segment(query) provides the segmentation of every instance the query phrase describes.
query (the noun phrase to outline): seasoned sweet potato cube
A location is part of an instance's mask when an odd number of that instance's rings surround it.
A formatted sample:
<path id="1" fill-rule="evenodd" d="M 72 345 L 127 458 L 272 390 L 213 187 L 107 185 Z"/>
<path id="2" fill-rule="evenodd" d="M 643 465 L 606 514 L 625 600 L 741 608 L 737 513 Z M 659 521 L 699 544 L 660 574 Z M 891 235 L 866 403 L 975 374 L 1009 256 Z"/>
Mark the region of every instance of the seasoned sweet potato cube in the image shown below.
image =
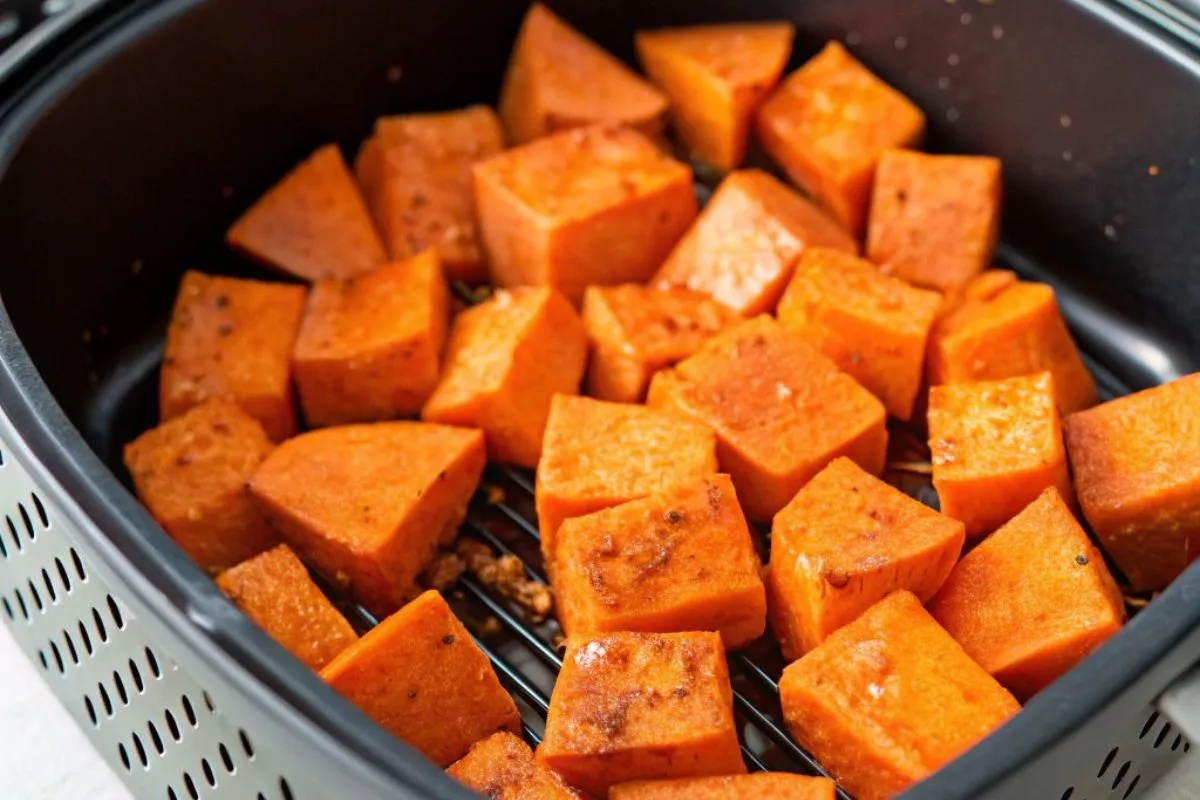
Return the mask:
<path id="1" fill-rule="evenodd" d="M 600 126 L 563 132 L 505 152 L 475 166 L 474 175 L 475 199 L 492 280 L 500 286 L 551 285 L 578 304 L 587 286 L 647 281 L 698 213 L 689 168 L 659 151 L 648 139 L 633 130 Z"/>
<path id="2" fill-rule="evenodd" d="M 273 268 L 306 280 L 350 277 L 373 269 L 386 261 L 386 253 L 358 187 L 337 147 L 328 145 L 319 149 L 261 197 L 227 230 L 226 241 L 230 246 Z"/>
<path id="3" fill-rule="evenodd" d="M 650 781 L 633 781 L 612 787 L 608 796 L 609 800 L 676 800 L 681 797 L 690 800 L 834 800 L 837 791 L 834 782 L 825 778 L 786 773 L 755 773 L 748 775 L 742 775 Z"/>
<path id="4" fill-rule="evenodd" d="M 881 154 L 889 148 L 918 146 L 924 135 L 925 119 L 920 109 L 865 68 L 839 42 L 830 41 L 819 54 L 785 78 L 777 90 L 760 106 L 757 116 L 757 131 L 767 151 L 780 164 L 791 180 L 815 198 L 846 228 L 858 236 L 864 231 L 873 176 Z"/>
<path id="5" fill-rule="evenodd" d="M 138 496 L 158 523 L 201 568 L 211 571 L 226 569 L 279 543 L 279 536 L 254 505 L 246 491 L 246 482 L 274 447 L 259 423 L 230 400 L 213 398 L 139 436 L 124 447 L 124 459 Z"/>
<path id="6" fill-rule="evenodd" d="M 753 113 L 759 104 L 778 82 L 790 55 L 795 26 L 786 22 L 760 23 L 723 24 L 636 32 L 635 41 L 640 62 L 651 80 L 670 96 L 672 123 L 692 158 L 722 171 L 735 169 L 744 157 Z"/>
<path id="7" fill-rule="evenodd" d="M 293 549 L 335 586 L 347 591 L 377 616 L 386 615 L 417 594 L 416 578 L 435 556 L 438 547 L 453 542 L 485 463 L 485 446 L 480 431 L 414 422 L 391 422 L 331 428 L 303 434 L 284 443 L 269 456 L 250 479 L 251 494 Z"/>
<path id="8" fill-rule="evenodd" d="M 304 309 L 307 290 L 297 286 L 211 276 L 190 270 L 183 276 L 167 334 L 159 388 L 160 420 L 169 420 L 211 397 L 229 397 L 260 422 L 272 440 L 280 441 L 294 434 L 296 425 L 290 378 L 290 355 Z"/>
<path id="9" fill-rule="evenodd" d="M 933 772 L 997 728 L 1020 709 L 1015 699 L 964 652 L 921 606 L 919 599 L 907 591 L 896 591 L 827 639 L 822 645 L 785 669 L 779 687 L 786 725 L 792 734 L 857 800 L 887 800 Z"/>
<path id="10" fill-rule="evenodd" d="M 216 580 L 217 586 L 252 620 L 282 646 L 311 669 L 319 670 L 359 638 L 345 618 L 315 584 L 303 564 L 287 546 L 282 544 L 224 571 Z"/>
<path id="11" fill-rule="evenodd" d="M 662 133 L 668 104 L 665 96 L 613 56 L 559 18 L 540 3 L 534 3 L 527 12 L 512 52 L 499 99 L 499 111 L 511 144 L 521 144 L 557 131 L 600 123 L 628 126 L 654 138 Z"/>
<path id="12" fill-rule="evenodd" d="M 1074 498 L 1069 479 L 1061 425 L 1055 405 L 1053 377 L 1046 373 L 1003 380 L 935 387 L 930 390 L 928 422 L 934 484 L 943 513 L 964 523 L 969 538 L 997 529 L 1036 499 L 1046 488 L 1055 487 L 1073 506 Z"/>
<path id="13" fill-rule="evenodd" d="M 716 472 L 715 437 L 704 425 L 678 419 L 654 409 L 557 394 L 552 400 L 542 458 L 538 465 L 535 494 L 542 550 L 548 564 L 554 564 L 556 535 L 563 520 L 624 503 Z"/>
<path id="14" fill-rule="evenodd" d="M 746 514 L 754 520 L 769 520 L 790 501 L 797 491 L 832 460 L 844 454 L 875 475 L 883 469 L 887 438 L 884 409 L 877 399 L 795 334 L 764 315 L 738 324 L 713 338 L 694 355 L 672 368 L 657 373 L 652 380 L 647 403 L 711 427 L 716 433 L 718 458 L 722 471 L 730 474 Z"/>
<path id="15" fill-rule="evenodd" d="M 493 298 L 459 314 L 451 330 L 442 378 L 421 413 L 426 421 L 482 428 L 486 437 L 490 458 L 532 468 L 538 463 L 552 396 L 577 393 L 587 358 L 586 333 L 573 307 L 555 290 L 545 287 L 497 291 Z"/>
<path id="16" fill-rule="evenodd" d="M 473 642 L 470 635 L 437 591 L 426 591 L 372 629 L 322 670 L 321 675 L 330 686 L 390 732 L 444 768 L 467 754 L 472 744 L 498 731 L 520 732 L 520 717 L 511 696 L 502 688 L 486 656 Z"/>
<path id="17" fill-rule="evenodd" d="M 320 281 L 313 287 L 292 356 L 295 378 L 305 419 L 311 427 L 390 419 L 417 414 L 438 383 L 440 357 L 449 324 L 449 293 L 436 255 L 430 251 L 406 260 L 393 263 L 353 279 Z"/>
<path id="18" fill-rule="evenodd" d="M 936 512 L 860 468 L 847 458 L 838 458 L 811 480 L 773 520 L 771 566 L 768 577 L 772 627 L 787 661 L 796 660 L 894 590 L 905 589 L 927 602 L 942 585 L 956 563 L 965 540 L 964 524 Z"/>
<path id="19" fill-rule="evenodd" d="M 930 155 L 913 151 L 889 150 L 879 160 L 872 198 L 866 255 L 884 271 L 919 286 L 945 291 L 959 287 L 976 277 L 991 261 L 999 230 L 1001 184 L 999 159 L 982 156 Z"/>
<path id="20" fill-rule="evenodd" d="M 873 264 L 846 252 L 814 247 L 804 253 L 778 308 L 778 320 L 786 327 L 797 332 L 882 401 L 889 414 L 901 420 L 909 420 L 921 384 L 927 340 L 943 299 L 935 292 L 913 288 L 897 278 L 881 274 Z"/>
<path id="21" fill-rule="evenodd" d="M 581 791 L 604 798 L 610 786 L 631 780 L 745 774 L 736 732 L 728 670 L 720 637 L 715 633 L 650 634 L 624 632 L 568 639 L 562 668 L 552 694 L 543 743 L 537 749 L 537 759 Z"/>
<path id="22" fill-rule="evenodd" d="M 1083 514 L 1104 547 L 1136 591 L 1161 590 L 1183 572 L 1200 551 L 1200 372 L 1069 416 L 1065 423 L 1067 444 Z"/>
<path id="23" fill-rule="evenodd" d="M 705 293 L 745 317 L 773 310 L 792 275 L 801 253 L 808 247 L 827 247 L 857 253 L 857 243 L 822 211 L 771 176 L 759 170 L 743 170 L 729 174 L 719 186 L 695 224 L 680 241 L 651 281 L 659 288 L 680 287 Z"/>
<path id="24" fill-rule="evenodd" d="M 528 745 L 520 738 L 503 730 L 472 745 L 469 753 L 446 770 L 450 776 L 470 789 L 495 800 L 582 800 L 582 796 L 569 787 L 559 776 L 536 761 Z"/>
<path id="25" fill-rule="evenodd" d="M 587 386 L 589 394 L 603 400 L 633 403 L 642 401 L 653 373 L 690 355 L 715 333 L 735 319 L 733 313 L 704 294 L 680 289 L 657 290 L 636 283 L 610 287 L 589 287 L 584 294 L 582 316 L 591 347 Z"/>
<path id="26" fill-rule="evenodd" d="M 676 632 L 702 630 L 719 632 L 726 648 L 736 649 L 760 637 L 766 626 L 766 600 L 757 554 L 729 477 L 714 474 L 638 500 L 562 522 L 557 535 L 554 587 L 559 619 L 566 636 L 615 631 Z"/>
<path id="27" fill-rule="evenodd" d="M 391 259 L 407 258 L 427 249 L 435 249 L 448 279 L 476 284 L 486 281 L 486 269 L 475 217 L 471 179 L 472 165 L 503 150 L 503 136 L 497 115 L 487 106 L 478 105 L 455 111 L 414 114 L 379 118 L 372 136 L 363 145 L 355 162 L 355 172 L 366 202 Z"/>

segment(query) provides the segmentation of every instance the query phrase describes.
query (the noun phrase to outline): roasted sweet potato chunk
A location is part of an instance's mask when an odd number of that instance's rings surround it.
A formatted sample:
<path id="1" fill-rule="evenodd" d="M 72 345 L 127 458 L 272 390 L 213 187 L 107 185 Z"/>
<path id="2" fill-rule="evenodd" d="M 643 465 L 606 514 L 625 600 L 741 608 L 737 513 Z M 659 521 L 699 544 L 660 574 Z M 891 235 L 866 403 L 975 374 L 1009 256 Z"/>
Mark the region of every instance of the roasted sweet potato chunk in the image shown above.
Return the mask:
<path id="1" fill-rule="evenodd" d="M 651 781 L 633 781 L 612 787 L 608 796 L 609 800 L 676 800 L 681 797 L 690 800 L 834 800 L 836 793 L 835 783 L 829 779 L 786 773 L 756 773 L 743 775 Z"/>
<path id="2" fill-rule="evenodd" d="M 495 800 L 581 800 L 582 796 L 569 787 L 559 776 L 536 761 L 528 745 L 520 738 L 503 730 L 474 744 L 467 755 L 449 767 L 447 773 L 468 788 Z"/>

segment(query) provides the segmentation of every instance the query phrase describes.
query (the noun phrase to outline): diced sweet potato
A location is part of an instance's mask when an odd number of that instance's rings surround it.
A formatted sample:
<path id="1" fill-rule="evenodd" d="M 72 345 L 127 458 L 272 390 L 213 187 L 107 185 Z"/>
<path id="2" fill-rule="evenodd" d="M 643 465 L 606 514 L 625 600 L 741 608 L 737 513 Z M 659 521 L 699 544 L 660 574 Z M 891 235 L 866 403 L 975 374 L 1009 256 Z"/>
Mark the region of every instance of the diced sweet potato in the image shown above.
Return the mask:
<path id="1" fill-rule="evenodd" d="M 761 566 L 731 481 L 724 475 L 712 475 L 645 498 L 563 522 L 557 534 L 554 588 L 559 619 L 566 636 L 615 631 L 676 632 L 702 630 L 719 632 L 726 648 L 736 649 L 762 636 L 766 621 L 766 597 L 759 571 Z"/>
<path id="2" fill-rule="evenodd" d="M 582 796 L 569 787 L 559 776 L 536 761 L 528 745 L 518 737 L 508 732 L 499 732 L 473 745 L 467 755 L 449 767 L 447 773 L 468 788 L 494 800 L 581 800 Z"/>
<path id="3" fill-rule="evenodd" d="M 282 544 L 225 571 L 216 580 L 217 586 L 252 620 L 282 646 L 312 670 L 319 670 L 358 639 L 357 635 L 344 617 L 314 583 L 305 567 L 287 546 Z"/>
<path id="4" fill-rule="evenodd" d="M 639 59 L 648 76 L 670 97 L 673 125 L 693 158 L 723 172 L 737 168 L 745 154 L 752 116 L 758 105 L 778 82 L 790 55 L 795 26 L 786 22 L 759 23 L 722 24 L 636 32 L 635 39 Z"/>
<path id="5" fill-rule="evenodd" d="M 967 655 L 906 590 L 888 596 L 806 656 L 787 667 L 780 682 L 780 694 L 785 720 L 792 735 L 858 800 L 887 800 L 941 767 L 994 730 L 1020 709 L 1015 699 Z"/>
<path id="6" fill-rule="evenodd" d="M 717 472 L 714 434 L 700 424 L 682 421 L 654 409 L 557 394 L 552 401 L 542 457 L 538 465 L 535 496 L 542 550 L 548 565 L 554 564 L 556 535 L 563 520 L 593 512 L 652 494 Z"/>
<path id="7" fill-rule="evenodd" d="M 378 616 L 386 615 L 417 594 L 416 578 L 432 560 L 439 546 L 452 543 L 485 464 L 484 440 L 480 431 L 414 422 L 391 422 L 331 428 L 303 434 L 276 448 L 249 481 L 252 496 L 288 542 L 311 566 Z"/>
<path id="8" fill-rule="evenodd" d="M 918 146 L 924 135 L 925 118 L 920 109 L 865 68 L 838 42 L 830 41 L 819 54 L 785 78 L 777 90 L 760 106 L 757 116 L 757 132 L 769 154 L 779 163 L 791 180 L 816 199 L 846 228 L 858 236 L 864 231 L 873 176 L 881 154 L 889 148 Z"/>
<path id="9" fill-rule="evenodd" d="M 562 668 L 553 691 L 543 741 L 536 754 L 539 761 L 560 774 L 570 784 L 591 795 L 605 797 L 610 786 L 631 780 L 694 777 L 745 773 L 736 732 L 728 670 L 720 637 L 714 633 L 653 634 L 624 632 L 568 639 Z"/>
<path id="10" fill-rule="evenodd" d="M 983 156 L 930 155 L 913 151 L 889 150 L 879 160 L 872 197 L 866 255 L 886 273 L 894 274 L 915 285 L 944 291 L 959 287 L 976 277 L 991 261 L 998 236 L 1001 192 L 1000 160 Z"/>
<path id="11" fill-rule="evenodd" d="M 456 111 L 414 114 L 379 118 L 372 137 L 364 143 L 355 162 L 355 172 L 365 200 L 387 250 L 393 260 L 407 258 L 427 249 L 435 249 L 448 279 L 475 284 L 486 281 L 486 268 L 475 217 L 471 178 L 472 165 L 501 151 L 504 143 L 499 119 L 488 106 L 477 105 Z"/>
<path id="12" fill-rule="evenodd" d="M 911 287 L 899 279 L 881 274 L 874 265 L 849 253 L 822 248 L 806 250 L 778 307 L 778 319 L 784 326 L 800 334 L 882 401 L 890 415 L 902 420 L 910 419 L 921 384 L 927 341 L 942 301 L 938 293 Z"/>
<path id="13" fill-rule="evenodd" d="M 305 419 L 311 427 L 390 419 L 417 414 L 438 383 L 439 361 L 449 322 L 449 295 L 438 259 L 432 250 L 352 279 L 320 281 L 314 285 L 292 355 L 295 378 Z"/>
<path id="14" fill-rule="evenodd" d="M 512 698 L 501 686 L 486 656 L 474 643 L 466 629 L 437 592 L 427 591 L 379 624 L 322 670 L 322 679 L 392 734 L 407 742 L 440 766 L 447 766 L 467 754 L 472 744 L 498 731 L 520 732 L 520 717 Z"/>
<path id="15" fill-rule="evenodd" d="M 964 523 L 969 538 L 997 529 L 1036 499 L 1046 489 L 1053 486 L 1074 506 L 1074 497 L 1069 479 L 1061 425 L 1055 405 L 1053 377 L 1046 373 L 994 381 L 934 387 L 930 391 L 928 421 L 933 479 L 943 513 Z"/>
<path id="16" fill-rule="evenodd" d="M 662 133 L 668 102 L 664 95 L 595 43 L 556 16 L 543 5 L 535 2 L 527 12 L 513 49 L 499 100 L 499 109 L 510 143 L 521 144 L 557 131 L 600 123 L 629 126 L 654 138 Z"/>
<path id="17" fill-rule="evenodd" d="M 792 275 L 801 253 L 808 247 L 826 247 L 857 253 L 857 243 L 822 211 L 771 176 L 759 170 L 743 170 L 729 174 L 719 186 L 699 218 L 662 265 L 651 282 L 660 288 L 680 287 L 709 294 L 719 302 L 745 317 L 773 310 Z"/>
<path id="18" fill-rule="evenodd" d="M 159 388 L 160 420 L 169 420 L 209 398 L 221 396 L 230 398 L 260 422 L 272 440 L 280 441 L 294 434 L 296 425 L 290 378 L 290 355 L 304 309 L 307 290 L 299 286 L 217 277 L 189 270 L 182 279 L 167 334 Z"/>
<path id="19" fill-rule="evenodd" d="M 829 779 L 786 773 L 756 773 L 743 775 L 651 781 L 634 781 L 612 787 L 608 796 L 609 800 L 676 800 L 681 797 L 690 800 L 834 800 L 836 793 L 835 783 Z"/>
<path id="20" fill-rule="evenodd" d="M 373 269 L 386 261 L 386 253 L 361 194 L 340 152 L 334 144 L 319 149 L 261 197 L 227 230 L 226 241 L 230 246 L 271 267 L 306 280 L 350 277 Z"/>
<path id="21" fill-rule="evenodd" d="M 490 458 L 533 468 L 538 462 L 553 395 L 577 393 L 587 358 L 586 332 L 573 307 L 555 290 L 545 287 L 497 291 L 491 299 L 459 314 L 451 330 L 442 378 L 421 413 L 424 420 L 482 428 L 486 437 Z"/>
<path id="22" fill-rule="evenodd" d="M 476 206 L 493 282 L 501 286 L 552 285 L 577 304 L 587 286 L 642 282 L 649 278 L 696 216 L 697 208 L 690 169 L 659 151 L 650 140 L 633 130 L 599 126 L 563 132 L 505 152 L 479 164 L 473 169 Z"/>
<path id="23" fill-rule="evenodd" d="M 590 340 L 591 354 L 588 371 L 588 393 L 599 399 L 621 402 L 636 403 L 642 400 L 653 373 L 694 353 L 705 341 L 735 318 L 732 312 L 703 294 L 680 289 L 656 290 L 636 283 L 610 287 L 589 287 L 584 293 L 582 319 Z"/>
<path id="24" fill-rule="evenodd" d="M 1067 444 L 1083 514 L 1104 547 L 1136 591 L 1161 590 L 1182 573 L 1200 552 L 1200 372 L 1069 416 L 1065 423 Z"/>
<path id="25" fill-rule="evenodd" d="M 203 569 L 217 571 L 231 567 L 279 543 L 279 536 L 254 505 L 246 491 L 246 482 L 274 447 L 259 423 L 230 400 L 213 398 L 143 434 L 124 448 L 124 459 L 139 498 L 171 538 Z"/>
<path id="26" fill-rule="evenodd" d="M 894 590 L 905 589 L 927 602 L 945 581 L 957 561 L 966 537 L 963 524 L 940 514 L 866 472 L 846 458 L 838 458 L 808 483 L 773 520 L 771 562 L 768 578 L 772 627 L 787 661 L 796 660 Z"/>
<path id="27" fill-rule="evenodd" d="M 730 474 L 746 514 L 755 520 L 769 520 L 790 501 L 797 491 L 832 460 L 844 454 L 875 475 L 882 471 L 886 450 L 885 410 L 878 400 L 795 334 L 786 330 L 771 318 L 764 316 L 740 323 L 715 336 L 694 355 L 672 368 L 658 373 L 652 379 L 647 403 L 711 427 L 716 433 L 718 458 L 722 471 Z"/>

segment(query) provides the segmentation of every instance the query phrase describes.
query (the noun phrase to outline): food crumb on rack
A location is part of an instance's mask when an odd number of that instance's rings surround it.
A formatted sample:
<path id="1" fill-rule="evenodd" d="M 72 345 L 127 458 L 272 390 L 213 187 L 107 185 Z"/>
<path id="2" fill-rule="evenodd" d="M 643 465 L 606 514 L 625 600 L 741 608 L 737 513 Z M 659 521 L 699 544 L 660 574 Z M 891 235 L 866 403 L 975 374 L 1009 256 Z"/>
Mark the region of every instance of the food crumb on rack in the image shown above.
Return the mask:
<path id="1" fill-rule="evenodd" d="M 434 559 L 424 573 L 424 582 L 428 587 L 438 591 L 443 591 L 451 587 L 466 570 L 466 564 L 458 554 L 450 551 L 442 551 Z"/>
<path id="2" fill-rule="evenodd" d="M 526 576 L 523 563 L 514 555 L 496 556 L 486 544 L 470 539 L 461 539 L 457 546 L 457 554 L 464 560 L 466 569 L 486 586 L 501 595 L 515 602 L 530 613 L 531 621 L 541 623 L 553 612 L 553 596 L 549 587 Z"/>

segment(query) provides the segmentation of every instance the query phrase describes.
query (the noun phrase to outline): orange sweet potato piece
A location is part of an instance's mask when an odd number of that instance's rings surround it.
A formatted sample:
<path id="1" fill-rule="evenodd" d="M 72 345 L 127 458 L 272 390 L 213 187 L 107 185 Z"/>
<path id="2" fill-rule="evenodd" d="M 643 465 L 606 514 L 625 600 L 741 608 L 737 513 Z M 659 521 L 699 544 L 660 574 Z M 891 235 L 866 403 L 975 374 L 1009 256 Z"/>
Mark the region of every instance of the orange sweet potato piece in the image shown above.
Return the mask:
<path id="1" fill-rule="evenodd" d="M 566 299 L 549 287 L 497 291 L 493 298 L 459 314 L 452 326 L 442 378 L 421 413 L 426 421 L 482 428 L 486 436 L 490 458 L 532 468 L 538 463 L 552 396 L 577 393 L 585 366 L 587 352 L 586 335 L 577 314 Z"/>
<path id="2" fill-rule="evenodd" d="M 779 687 L 785 720 L 792 735 L 858 800 L 887 800 L 941 767 L 994 730 L 1020 709 L 1015 699 L 967 655 L 906 590 L 893 593 L 825 641 L 822 645 L 785 669 Z"/>
<path id="3" fill-rule="evenodd" d="M 607 123 L 632 127 L 651 137 L 662 134 L 668 102 L 664 95 L 595 43 L 560 19 L 540 3 L 534 2 L 526 14 L 514 46 L 499 99 L 499 111 L 511 144 L 522 144 L 554 132 L 599 123 Z"/>
<path id="4" fill-rule="evenodd" d="M 582 796 L 566 785 L 559 776 L 536 761 L 528 745 L 518 737 L 503 730 L 474 744 L 467 755 L 449 767 L 446 772 L 460 783 L 486 797 L 496 800 L 582 800 Z"/>
<path id="5" fill-rule="evenodd" d="M 865 227 L 871 185 L 881 153 L 890 148 L 918 146 L 924 135 L 925 118 L 920 109 L 865 68 L 840 43 L 831 41 L 811 60 L 785 78 L 780 87 L 758 108 L 757 131 L 766 149 L 794 183 L 816 199 L 845 227 L 858 236 Z"/>
<path id="6" fill-rule="evenodd" d="M 436 255 L 429 251 L 352 279 L 319 281 L 314 285 L 291 357 L 304 417 L 311 427 L 382 420 L 417 414 L 437 384 L 440 358 L 449 322 L 449 293 Z"/>
<path id="7" fill-rule="evenodd" d="M 681 289 L 656 290 L 636 283 L 610 287 L 590 287 L 584 292 L 582 318 L 591 346 L 587 385 L 589 394 L 603 400 L 633 403 L 642 401 L 653 373 L 694 353 L 705 341 L 735 318 L 732 312 L 703 294 Z"/>
<path id="8" fill-rule="evenodd" d="M 554 587 L 559 620 L 566 635 L 619 631 L 674 632 L 700 630 L 719 632 L 726 648 L 736 649 L 760 637 L 766 626 L 766 599 L 756 550 L 728 475 L 712 475 L 657 494 L 563 522 L 557 534 Z"/>
<path id="9" fill-rule="evenodd" d="M 322 670 L 321 675 L 328 684 L 391 733 L 411 745 L 443 768 L 467 754 L 472 744 L 498 731 L 520 732 L 520 718 L 514 702 L 500 684 L 488 660 L 439 594 L 428 590 L 374 628 Z"/>
<path id="10" fill-rule="evenodd" d="M 786 660 L 796 660 L 894 590 L 905 589 L 927 602 L 942 585 L 958 560 L 965 538 L 964 524 L 936 512 L 861 469 L 849 459 L 839 457 L 808 483 L 773 520 L 771 564 L 769 575 L 772 626 Z"/>
<path id="11" fill-rule="evenodd" d="M 1046 373 L 1003 380 L 933 387 L 930 392 L 928 418 L 933 477 L 943 513 L 964 523 L 969 538 L 994 530 L 1013 517 L 1049 487 L 1055 487 L 1073 506 L 1074 498 L 1069 479 L 1061 425 L 1055 405 L 1053 377 Z"/>
<path id="12" fill-rule="evenodd" d="M 837 786 L 830 779 L 786 773 L 753 773 L 755 774 L 653 781 L 635 781 L 613 786 L 608 795 L 609 800 L 676 800 L 681 797 L 690 800 L 834 800 Z"/>
<path id="13" fill-rule="evenodd" d="M 246 481 L 274 447 L 259 423 L 230 400 L 213 398 L 147 432 L 124 447 L 124 459 L 138 495 L 156 521 L 201 568 L 212 571 L 226 569 L 279 543 L 279 535 L 257 510 L 245 489 Z"/>
<path id="14" fill-rule="evenodd" d="M 927 341 L 943 299 L 937 293 L 911 287 L 899 279 L 881 274 L 874 265 L 849 253 L 822 248 L 806 249 L 778 308 L 778 320 L 785 326 L 801 335 L 882 401 L 890 415 L 902 420 L 910 419 L 921 384 Z"/>
<path id="15" fill-rule="evenodd" d="M 360 192 L 340 152 L 334 144 L 319 149 L 255 202 L 227 231 L 226 240 L 230 246 L 271 267 L 303 279 L 347 278 L 370 270 L 386 262 L 386 253 Z"/>
<path id="16" fill-rule="evenodd" d="M 590 795 L 604 797 L 613 784 L 642 779 L 677 778 L 746 773 L 737 738 L 728 670 L 720 637 L 714 633 L 649 634 L 624 632 L 568 639 L 562 668 L 552 694 L 543 741 L 536 752 L 537 760 L 560 774 L 567 782 Z"/>
<path id="17" fill-rule="evenodd" d="M 723 172 L 737 168 L 745 154 L 752 116 L 759 103 L 777 84 L 790 55 L 795 26 L 787 22 L 759 23 L 723 24 L 636 32 L 635 41 L 639 59 L 649 78 L 670 97 L 673 125 L 693 158 Z"/>
<path id="18" fill-rule="evenodd" d="M 647 403 L 711 427 L 716 433 L 718 458 L 722 471 L 730 474 L 748 517 L 767 521 L 790 501 L 797 491 L 832 460 L 844 454 L 875 475 L 882 471 L 886 448 L 885 410 L 878 400 L 794 333 L 786 330 L 770 317 L 762 316 L 741 323 L 715 336 L 696 353 L 673 368 L 657 373 L 652 380 Z"/>
<path id="19" fill-rule="evenodd" d="M 277 642 L 313 670 L 319 670 L 359 638 L 348 622 L 314 583 L 305 567 L 287 546 L 282 544 L 225 571 L 216 580 L 217 586 L 253 621 L 262 628 Z"/>
<path id="20" fill-rule="evenodd" d="M 290 378 L 290 354 L 305 305 L 306 289 L 297 286 L 210 276 L 190 270 L 183 276 L 167 335 L 159 388 L 160 420 L 168 420 L 211 397 L 228 396 L 259 421 L 272 439 L 278 442 L 294 434 L 296 425 Z"/>
<path id="21" fill-rule="evenodd" d="M 587 286 L 647 281 L 698 213 L 689 168 L 659 151 L 652 142 L 634 130 L 599 126 L 563 132 L 499 154 L 474 168 L 474 189 L 480 226 L 493 282 L 501 286 L 552 285 L 577 304 Z"/>
<path id="22" fill-rule="evenodd" d="M 1083 514 L 1104 547 L 1136 591 L 1163 589 L 1200 554 L 1200 446 L 1200 372 L 1069 416 L 1065 420 L 1066 440 Z"/>
<path id="23" fill-rule="evenodd" d="M 276 448 L 250 480 L 251 495 L 293 548 L 332 584 L 346 590 L 377 616 L 385 615 L 417 594 L 415 580 L 436 554 L 437 548 L 453 542 L 485 463 L 485 446 L 480 431 L 414 422 L 391 422 L 330 428 L 303 434 Z"/>
<path id="24" fill-rule="evenodd" d="M 903 150 L 888 150 L 879 160 L 873 191 L 866 254 L 885 271 L 916 285 L 944 291 L 959 287 L 976 277 L 991 262 L 999 230 L 1001 184 L 999 159 L 982 156 L 934 155 Z"/>
<path id="25" fill-rule="evenodd" d="M 672 251 L 651 282 L 660 288 L 680 287 L 703 292 L 745 317 L 773 310 L 792 275 L 799 257 L 807 247 L 829 247 L 857 254 L 857 243 L 822 211 L 771 176 L 759 170 L 743 170 L 732 173 L 724 179 L 694 225 Z"/>
<path id="26" fill-rule="evenodd" d="M 475 284 L 486 281 L 486 269 L 475 217 L 471 178 L 472 165 L 501 151 L 504 144 L 499 119 L 488 106 L 476 105 L 461 110 L 384 117 L 377 120 L 372 137 L 364 143 L 355 162 L 355 174 L 386 249 L 393 259 L 405 259 L 427 249 L 435 249 L 448 279 Z"/>

